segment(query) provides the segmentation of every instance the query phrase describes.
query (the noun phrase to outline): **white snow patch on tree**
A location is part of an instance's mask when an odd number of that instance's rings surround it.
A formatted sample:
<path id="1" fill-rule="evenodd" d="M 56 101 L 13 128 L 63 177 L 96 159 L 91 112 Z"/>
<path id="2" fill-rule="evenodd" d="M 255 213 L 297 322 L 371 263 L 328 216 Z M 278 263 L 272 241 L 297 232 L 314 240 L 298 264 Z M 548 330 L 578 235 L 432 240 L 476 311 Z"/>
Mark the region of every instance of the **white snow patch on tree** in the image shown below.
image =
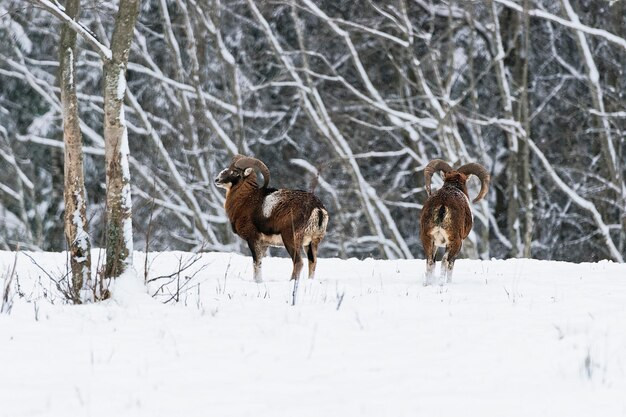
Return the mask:
<path id="1" fill-rule="evenodd" d="M 122 105 L 120 112 L 120 122 L 123 127 L 123 131 L 120 143 L 120 162 L 124 184 L 121 197 L 122 199 L 122 207 L 124 211 L 130 213 L 132 209 L 132 200 L 130 180 L 129 155 L 130 155 L 128 139 L 128 131 L 125 119 L 124 107 Z M 132 257 L 133 248 L 132 217 L 130 216 L 123 220 L 123 229 L 125 245 Z"/>
<path id="2" fill-rule="evenodd" d="M 125 71 L 124 68 L 120 68 L 120 70 L 117 82 L 117 86 L 116 95 L 117 99 L 123 101 L 125 95 L 126 87 Z"/>
<path id="3" fill-rule="evenodd" d="M 72 214 L 72 222 L 76 228 L 76 242 L 78 246 L 83 251 L 87 251 L 88 247 L 87 241 L 88 235 L 84 229 L 83 224 L 83 219 L 81 215 L 81 208 L 85 206 L 85 204 L 81 190 L 75 192 L 76 204 L 76 208 Z M 79 262 L 83 262 L 84 260 L 75 259 Z"/>
<path id="4" fill-rule="evenodd" d="M 67 58 L 68 62 L 66 68 L 67 68 L 69 72 L 68 77 L 68 88 L 72 90 L 75 83 L 74 76 L 74 56 L 72 48 L 68 47 L 66 50 Z"/>

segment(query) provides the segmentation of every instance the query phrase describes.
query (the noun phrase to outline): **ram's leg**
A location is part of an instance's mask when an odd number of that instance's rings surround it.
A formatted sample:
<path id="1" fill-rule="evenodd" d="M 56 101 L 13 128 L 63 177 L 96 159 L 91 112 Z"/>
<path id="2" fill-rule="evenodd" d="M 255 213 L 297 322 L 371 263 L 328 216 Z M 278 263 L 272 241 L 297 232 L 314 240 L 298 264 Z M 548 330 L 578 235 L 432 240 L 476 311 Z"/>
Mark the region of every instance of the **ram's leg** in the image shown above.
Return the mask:
<path id="1" fill-rule="evenodd" d="M 315 274 L 317 259 L 317 253 L 319 242 L 315 241 L 311 241 L 311 243 L 306 247 L 306 251 L 308 260 L 309 276 L 308 274 L 309 279 L 313 279 Z"/>
<path id="2" fill-rule="evenodd" d="M 289 233 L 284 233 L 280 235 L 286 248 L 293 263 L 293 269 L 291 277 L 292 280 L 297 280 L 300 276 L 303 264 L 302 257 L 301 258 L 302 241 L 297 239 L 293 234 Z"/>
<path id="3" fill-rule="evenodd" d="M 455 259 L 460 251 L 462 244 L 462 239 L 457 239 L 450 242 L 446 248 L 446 253 L 442 262 L 441 279 L 440 284 L 452 282 L 452 277 Z"/>
<path id="4" fill-rule="evenodd" d="M 293 262 L 293 269 L 291 278 L 294 282 L 292 296 L 292 305 L 296 305 L 296 300 L 298 289 L 299 279 L 303 264 L 301 254 L 302 244 L 302 240 L 296 238 L 294 234 L 290 233 L 283 233 L 281 236 L 284 244 Z"/>
<path id="5" fill-rule="evenodd" d="M 258 241 L 250 240 L 247 242 L 251 251 L 253 260 L 253 274 L 255 282 L 262 282 L 262 269 L 261 269 L 263 257 L 265 256 L 268 246 Z"/>
<path id="6" fill-rule="evenodd" d="M 427 263 L 425 277 L 423 285 L 426 286 L 431 285 L 433 281 L 434 273 L 436 262 L 436 247 L 434 241 L 431 236 L 422 236 L 422 242 L 425 254 L 426 262 Z"/>

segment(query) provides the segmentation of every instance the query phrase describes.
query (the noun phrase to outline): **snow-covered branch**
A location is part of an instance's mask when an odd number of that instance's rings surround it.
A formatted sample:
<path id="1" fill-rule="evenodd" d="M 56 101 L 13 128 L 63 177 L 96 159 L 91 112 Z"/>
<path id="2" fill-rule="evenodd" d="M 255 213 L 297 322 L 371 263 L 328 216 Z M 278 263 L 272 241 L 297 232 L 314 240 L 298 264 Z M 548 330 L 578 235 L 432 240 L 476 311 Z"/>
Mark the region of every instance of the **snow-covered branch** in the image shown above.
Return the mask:
<path id="1" fill-rule="evenodd" d="M 102 58 L 109 61 L 112 57 L 111 50 L 101 42 L 86 28 L 81 24 L 67 15 L 62 7 L 48 0 L 28 0 L 57 17 L 64 23 L 68 25 L 87 42 L 92 45 Z"/>
<path id="2" fill-rule="evenodd" d="M 603 38 L 619 46 L 624 49 L 626 49 L 626 39 L 618 36 L 606 30 L 590 27 L 581 23 L 565 19 L 540 9 L 530 9 L 529 14 L 530 16 L 549 20 L 569 28 Z M 493 0 L 493 1 L 518 12 L 523 12 L 523 7 L 511 0 Z"/>
<path id="3" fill-rule="evenodd" d="M 612 258 L 618 262 L 624 262 L 624 258 L 613 241 L 608 227 L 602 218 L 596 206 L 590 201 L 581 197 L 569 186 L 561 179 L 543 153 L 532 140 L 528 140 L 530 148 L 539 159 L 550 177 L 556 184 L 576 205 L 590 213 L 598 229 L 602 236 Z"/>

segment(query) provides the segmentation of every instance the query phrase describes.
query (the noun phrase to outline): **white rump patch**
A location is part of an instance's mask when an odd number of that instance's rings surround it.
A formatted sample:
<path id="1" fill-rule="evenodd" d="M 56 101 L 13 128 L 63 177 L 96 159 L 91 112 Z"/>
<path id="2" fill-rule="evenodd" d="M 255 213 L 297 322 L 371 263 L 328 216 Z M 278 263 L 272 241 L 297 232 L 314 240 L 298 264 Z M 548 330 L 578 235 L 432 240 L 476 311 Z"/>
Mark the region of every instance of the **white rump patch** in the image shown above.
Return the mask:
<path id="1" fill-rule="evenodd" d="M 276 205 L 281 199 L 281 191 L 277 191 L 270 194 L 265 197 L 263 203 L 262 210 L 264 217 L 269 218 L 271 215 Z"/>
<path id="2" fill-rule="evenodd" d="M 445 247 L 447 246 L 449 242 L 449 238 L 447 232 L 442 228 L 436 225 L 430 233 L 434 240 L 434 244 L 439 247 Z"/>

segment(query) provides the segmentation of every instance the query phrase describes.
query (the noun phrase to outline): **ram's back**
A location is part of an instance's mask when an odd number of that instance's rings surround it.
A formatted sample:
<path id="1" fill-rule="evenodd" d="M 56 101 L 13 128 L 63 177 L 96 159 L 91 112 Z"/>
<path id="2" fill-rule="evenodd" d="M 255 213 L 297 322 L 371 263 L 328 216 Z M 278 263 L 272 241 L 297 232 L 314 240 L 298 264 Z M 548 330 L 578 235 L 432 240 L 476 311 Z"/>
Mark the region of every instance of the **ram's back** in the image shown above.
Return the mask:
<path id="1" fill-rule="evenodd" d="M 423 207 L 420 222 L 420 234 L 427 234 L 433 237 L 437 246 L 446 246 L 449 240 L 454 239 L 464 239 L 468 236 L 473 224 L 473 218 L 471 208 L 468 197 L 459 189 L 453 186 L 444 185 L 441 189 L 435 192 L 428 198 Z"/>

